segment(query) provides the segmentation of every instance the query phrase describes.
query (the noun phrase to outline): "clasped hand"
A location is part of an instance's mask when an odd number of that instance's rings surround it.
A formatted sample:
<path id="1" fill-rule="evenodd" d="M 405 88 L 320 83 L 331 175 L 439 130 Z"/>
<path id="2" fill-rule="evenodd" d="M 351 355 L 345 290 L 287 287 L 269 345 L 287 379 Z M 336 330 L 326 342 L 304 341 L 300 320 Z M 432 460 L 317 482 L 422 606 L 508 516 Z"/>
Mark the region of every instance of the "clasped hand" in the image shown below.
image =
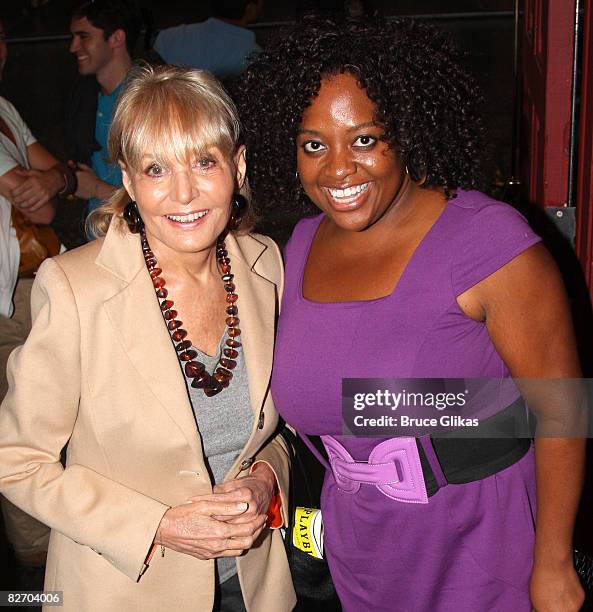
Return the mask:
<path id="1" fill-rule="evenodd" d="M 204 560 L 220 557 L 238 556 L 251 547 L 265 528 L 267 519 L 267 511 L 274 489 L 274 474 L 268 466 L 264 466 L 248 476 L 214 486 L 212 494 L 193 497 L 185 504 L 171 508 L 164 514 L 155 537 L 155 543 Z"/>
<path id="2" fill-rule="evenodd" d="M 18 169 L 17 174 L 24 179 L 20 185 L 11 190 L 11 202 L 18 208 L 26 213 L 33 213 L 50 201 L 63 186 L 63 178 L 60 172 L 54 169 L 43 171 L 31 169 Z"/>

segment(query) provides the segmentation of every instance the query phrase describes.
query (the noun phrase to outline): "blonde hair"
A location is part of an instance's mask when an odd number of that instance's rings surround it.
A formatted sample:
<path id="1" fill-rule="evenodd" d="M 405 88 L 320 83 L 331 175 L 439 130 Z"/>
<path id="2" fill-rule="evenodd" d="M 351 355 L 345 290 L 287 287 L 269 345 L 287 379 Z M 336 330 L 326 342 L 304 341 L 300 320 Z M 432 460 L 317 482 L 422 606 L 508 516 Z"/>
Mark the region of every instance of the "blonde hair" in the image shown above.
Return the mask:
<path id="1" fill-rule="evenodd" d="M 168 166 L 175 160 L 182 163 L 187 163 L 206 154 L 212 155 L 212 149 L 216 148 L 231 167 L 235 168 L 234 156 L 239 145 L 240 127 L 237 111 L 233 102 L 216 78 L 204 71 L 173 66 L 153 66 L 142 64 L 133 68 L 125 86 L 116 103 L 108 139 L 109 152 L 112 163 L 123 163 L 125 167 L 138 171 L 143 157 L 148 151 L 157 163 Z M 130 200 L 125 188 L 121 187 L 103 204 L 90 214 L 87 220 L 87 230 L 91 235 L 100 236 L 105 234 L 114 216 L 122 216 L 124 208 Z M 249 208 L 242 216 L 241 229 L 245 229 L 252 221 Z"/>

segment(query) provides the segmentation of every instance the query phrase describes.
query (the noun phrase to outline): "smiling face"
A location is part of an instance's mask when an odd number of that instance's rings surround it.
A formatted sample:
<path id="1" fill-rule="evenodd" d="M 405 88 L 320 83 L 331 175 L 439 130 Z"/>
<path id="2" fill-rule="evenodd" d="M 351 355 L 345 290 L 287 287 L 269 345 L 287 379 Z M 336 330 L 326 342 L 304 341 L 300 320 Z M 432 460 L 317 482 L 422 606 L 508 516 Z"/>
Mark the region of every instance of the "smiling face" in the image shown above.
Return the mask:
<path id="1" fill-rule="evenodd" d="M 385 217 L 397 202 L 407 181 L 404 165 L 394 150 L 382 140 L 383 130 L 375 121 L 376 108 L 350 72 L 323 78 L 318 94 L 303 114 L 297 137 L 297 166 L 301 183 L 308 197 L 339 227 L 347 230 L 360 231 L 366 229 Z"/>
<path id="2" fill-rule="evenodd" d="M 106 40 L 102 29 L 93 26 L 86 16 L 79 18 L 74 18 L 71 23 L 71 30 L 72 38 L 70 46 L 70 52 L 76 55 L 78 63 L 78 70 L 81 75 L 99 74 L 105 67 L 109 65 L 113 58 L 113 46 L 111 42 L 113 35 Z"/>
<path id="3" fill-rule="evenodd" d="M 214 150 L 207 156 L 196 159 L 189 163 L 173 162 L 165 166 L 149 154 L 143 155 L 139 170 L 122 168 L 124 186 L 132 199 L 136 201 L 143 221 L 149 243 L 159 257 L 165 256 L 176 257 L 181 254 L 196 253 L 213 248 L 219 235 L 223 232 L 229 220 L 231 199 L 237 184 L 241 186 L 245 173 L 245 148 L 241 148 L 235 157 L 234 164 L 224 158 L 220 151 Z"/>

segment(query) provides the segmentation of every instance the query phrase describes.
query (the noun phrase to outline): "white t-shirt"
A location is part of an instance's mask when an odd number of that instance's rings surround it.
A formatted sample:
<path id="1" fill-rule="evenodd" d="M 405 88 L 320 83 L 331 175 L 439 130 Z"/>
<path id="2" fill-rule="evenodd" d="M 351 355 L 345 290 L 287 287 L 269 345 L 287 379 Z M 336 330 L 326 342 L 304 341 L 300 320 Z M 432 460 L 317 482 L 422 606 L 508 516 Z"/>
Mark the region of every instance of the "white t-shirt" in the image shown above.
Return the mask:
<path id="1" fill-rule="evenodd" d="M 11 221 L 11 204 L 7 199 L 0 195 L 0 316 L 11 317 L 13 310 L 12 299 L 17 280 L 20 255 L 18 242 L 14 228 Z M 6 136 L 0 132 L 0 177 L 12 169 L 18 166 L 29 169 L 27 147 L 36 142 L 36 140 L 14 106 L 4 98 L 0 97 L 0 115 L 8 126 L 16 141 L 16 145 Z"/>

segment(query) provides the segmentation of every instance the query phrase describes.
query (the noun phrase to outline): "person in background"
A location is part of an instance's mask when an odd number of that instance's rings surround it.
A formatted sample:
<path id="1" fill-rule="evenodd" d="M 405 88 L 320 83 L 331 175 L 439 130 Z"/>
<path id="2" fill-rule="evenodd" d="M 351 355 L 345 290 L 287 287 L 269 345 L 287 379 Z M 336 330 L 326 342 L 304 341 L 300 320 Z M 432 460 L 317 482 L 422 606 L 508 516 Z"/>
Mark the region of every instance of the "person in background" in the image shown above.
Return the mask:
<path id="1" fill-rule="evenodd" d="M 154 43 L 154 49 L 166 63 L 189 66 L 209 71 L 221 80 L 231 80 L 242 73 L 249 57 L 260 50 L 256 42 L 254 33 L 245 27 L 258 19 L 263 10 L 265 0 L 214 0 L 213 5 L 213 17 L 203 22 L 182 25 L 165 29 L 159 32 Z"/>
<path id="2" fill-rule="evenodd" d="M 131 67 L 133 51 L 141 28 L 142 20 L 133 0 L 97 0 L 82 3 L 73 13 L 70 26 L 72 37 L 70 52 L 75 55 L 81 78 L 72 95 L 68 110 L 65 137 L 69 157 L 76 163 L 78 169 L 76 173 L 78 182 L 76 196 L 88 200 L 88 211 L 92 212 L 103 201 L 109 198 L 121 185 L 121 172 L 118 166 L 109 162 L 107 139 L 115 103 Z"/>
<path id="3" fill-rule="evenodd" d="M 45 245 L 40 243 L 35 244 L 39 251 L 36 262 L 25 262 L 21 256 L 20 233 L 14 225 L 18 218 L 18 229 L 29 228 L 37 232 L 37 225 L 47 226 L 54 218 L 56 209 L 55 196 L 67 188 L 67 181 L 73 179 L 67 169 L 63 170 L 59 163 L 34 137 L 14 106 L 4 98 L 0 97 L 0 401 L 4 398 L 8 387 L 6 367 L 10 353 L 25 341 L 31 328 L 30 298 L 34 270 L 43 258 Z M 49 537 L 49 528 L 13 505 L 4 498 L 0 497 L 5 529 L 21 569 L 41 567 L 45 564 Z M 8 55 L 5 28 L 0 22 L 0 81 Z M 50 228 L 43 228 L 40 233 L 52 234 Z M 54 248 L 60 246 L 54 241 Z"/>
<path id="4" fill-rule="evenodd" d="M 315 205 L 321 214 L 299 221 L 285 250 L 286 280 L 275 353 L 272 394 L 280 414 L 302 435 L 320 435 L 328 457 L 317 454 L 327 468 L 321 500 L 324 528 L 324 550 L 345 612 L 411 610 L 418 612 L 474 611 L 577 612 L 585 597 L 573 564 L 573 529 L 583 481 L 585 440 L 561 434 L 584 435 L 581 397 L 541 394 L 542 380 L 581 378 L 567 296 L 556 264 L 518 211 L 481 193 L 484 140 L 478 105 L 481 96 L 448 35 L 427 24 L 406 20 L 337 21 L 309 19 L 271 43 L 248 68 L 237 90 L 248 154 L 249 180 L 255 201 L 276 216 Z M 396 426 L 391 437 L 373 437 L 372 426 L 360 435 L 343 435 L 342 379 L 492 379 L 509 393 L 489 396 L 487 421 L 503 424 L 525 415 L 525 404 L 511 379 L 539 379 L 537 388 L 518 384 L 537 418 L 538 432 L 555 433 L 556 437 L 472 438 L 415 436 Z"/>
<path id="5" fill-rule="evenodd" d="M 44 589 L 64 591 L 64 611 L 222 611 L 269 610 L 289 612 L 296 601 L 279 526 L 285 524 L 289 463 L 286 447 L 275 434 L 279 420 L 269 393 L 275 325 L 284 280 L 281 253 L 270 238 L 250 233 L 250 204 L 241 212 L 239 193 L 245 178 L 245 148 L 239 143 L 240 127 L 233 102 L 210 73 L 189 69 L 143 66 L 133 71 L 117 103 L 110 133 L 110 154 L 121 166 L 124 186 L 88 218 L 99 239 L 45 262 L 36 277 L 32 297 L 34 325 L 26 343 L 12 354 L 9 366 L 10 389 L 0 409 L 0 492 L 52 528 Z M 67 443 L 65 467 L 59 456 Z"/>
<path id="6" fill-rule="evenodd" d="M 82 244 L 90 237 L 84 234 L 84 220 L 89 212 L 114 193 L 115 189 L 121 186 L 121 173 L 118 167 L 108 161 L 107 139 L 114 105 L 132 64 L 132 54 L 141 29 L 142 18 L 133 0 L 87 0 L 73 11 L 70 28 L 72 35 L 70 52 L 76 56 L 80 77 L 71 94 L 66 112 L 63 140 L 70 167 L 76 171 L 73 185 L 77 199 L 62 200 L 58 214 L 59 222 L 56 227 L 62 232 L 68 228 L 62 239 L 72 247 Z M 38 180 L 34 173 L 22 173 L 27 184 Z M 84 210 L 71 208 L 84 205 Z M 21 195 L 14 201 L 19 204 Z"/>

